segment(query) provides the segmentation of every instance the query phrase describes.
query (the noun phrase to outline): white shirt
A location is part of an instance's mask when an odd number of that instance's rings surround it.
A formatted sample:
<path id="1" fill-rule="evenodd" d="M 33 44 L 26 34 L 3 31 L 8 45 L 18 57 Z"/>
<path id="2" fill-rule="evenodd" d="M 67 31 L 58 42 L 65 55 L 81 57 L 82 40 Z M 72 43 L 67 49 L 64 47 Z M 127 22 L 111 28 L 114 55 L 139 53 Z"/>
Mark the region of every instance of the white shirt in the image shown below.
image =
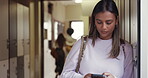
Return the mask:
<path id="1" fill-rule="evenodd" d="M 117 58 L 119 59 L 113 58 L 109 58 L 110 52 L 112 45 L 112 39 L 107 40 L 103 40 L 99 38 L 98 38 L 95 43 L 95 46 L 93 47 L 91 38 L 90 40 L 89 38 L 88 41 L 86 45 L 86 49 L 84 50 L 84 54 L 81 61 L 80 66 L 79 73 L 76 73 L 75 70 L 77 65 L 79 52 L 81 43 L 81 40 L 79 40 L 75 43 L 68 56 L 65 63 L 63 71 L 60 77 L 61 78 L 84 78 L 85 75 L 89 73 L 96 74 L 101 74 L 105 72 L 108 72 L 115 76 L 117 78 L 132 78 L 133 69 L 132 56 L 132 49 L 131 47 L 127 42 L 124 47 L 125 49 L 125 54 L 123 51 L 122 45 L 120 48 L 120 53 L 118 57 Z"/>

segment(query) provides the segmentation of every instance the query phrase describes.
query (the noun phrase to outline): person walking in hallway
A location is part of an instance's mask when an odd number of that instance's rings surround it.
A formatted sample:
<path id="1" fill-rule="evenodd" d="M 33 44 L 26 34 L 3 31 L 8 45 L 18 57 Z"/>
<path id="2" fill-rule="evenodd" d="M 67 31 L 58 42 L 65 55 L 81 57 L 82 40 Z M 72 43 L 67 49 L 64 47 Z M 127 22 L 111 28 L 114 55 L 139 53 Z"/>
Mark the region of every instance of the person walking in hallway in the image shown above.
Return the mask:
<path id="1" fill-rule="evenodd" d="M 66 57 L 67 55 L 76 41 L 76 39 L 72 38 L 72 33 L 73 35 L 74 31 L 72 28 L 68 28 L 67 31 L 67 35 L 65 35 L 66 41 Z"/>
<path id="2" fill-rule="evenodd" d="M 55 53 L 54 54 L 56 69 L 55 68 L 56 76 L 55 78 L 57 78 L 61 73 L 62 72 L 65 60 L 65 55 L 64 48 L 66 39 L 64 38 L 63 34 L 59 34 L 57 39 L 56 42 L 56 47 L 54 51 Z"/>

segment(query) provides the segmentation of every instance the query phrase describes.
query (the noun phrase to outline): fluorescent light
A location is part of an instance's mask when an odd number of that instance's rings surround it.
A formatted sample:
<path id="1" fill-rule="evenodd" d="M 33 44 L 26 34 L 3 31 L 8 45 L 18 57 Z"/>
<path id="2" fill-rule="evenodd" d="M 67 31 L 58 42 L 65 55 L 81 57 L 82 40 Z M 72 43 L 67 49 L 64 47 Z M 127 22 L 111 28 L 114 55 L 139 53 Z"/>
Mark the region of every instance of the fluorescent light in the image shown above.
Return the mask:
<path id="1" fill-rule="evenodd" d="M 75 3 L 82 3 L 82 0 L 75 0 Z"/>

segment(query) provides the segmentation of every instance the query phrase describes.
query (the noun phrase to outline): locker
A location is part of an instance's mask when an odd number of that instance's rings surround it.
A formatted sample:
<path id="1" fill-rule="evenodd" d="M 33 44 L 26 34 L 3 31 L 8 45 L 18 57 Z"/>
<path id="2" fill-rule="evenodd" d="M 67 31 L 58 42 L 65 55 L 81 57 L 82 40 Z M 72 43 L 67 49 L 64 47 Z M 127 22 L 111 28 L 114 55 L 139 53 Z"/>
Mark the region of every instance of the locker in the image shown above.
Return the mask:
<path id="1" fill-rule="evenodd" d="M 1 68 L 0 74 L 0 78 L 7 78 L 8 73 L 7 75 L 8 67 L 8 60 L 2 60 L 4 61 L 0 61 L 0 70 Z"/>

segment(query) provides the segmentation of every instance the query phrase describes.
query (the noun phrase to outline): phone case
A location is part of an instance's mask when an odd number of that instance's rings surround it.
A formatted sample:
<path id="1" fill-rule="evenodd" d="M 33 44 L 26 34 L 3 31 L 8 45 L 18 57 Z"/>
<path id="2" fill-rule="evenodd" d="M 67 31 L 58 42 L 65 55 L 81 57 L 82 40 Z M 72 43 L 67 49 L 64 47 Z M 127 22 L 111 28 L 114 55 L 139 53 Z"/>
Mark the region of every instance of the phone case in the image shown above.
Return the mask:
<path id="1" fill-rule="evenodd" d="M 106 76 L 105 75 L 97 74 L 92 74 L 91 77 L 94 78 L 105 78 Z"/>

